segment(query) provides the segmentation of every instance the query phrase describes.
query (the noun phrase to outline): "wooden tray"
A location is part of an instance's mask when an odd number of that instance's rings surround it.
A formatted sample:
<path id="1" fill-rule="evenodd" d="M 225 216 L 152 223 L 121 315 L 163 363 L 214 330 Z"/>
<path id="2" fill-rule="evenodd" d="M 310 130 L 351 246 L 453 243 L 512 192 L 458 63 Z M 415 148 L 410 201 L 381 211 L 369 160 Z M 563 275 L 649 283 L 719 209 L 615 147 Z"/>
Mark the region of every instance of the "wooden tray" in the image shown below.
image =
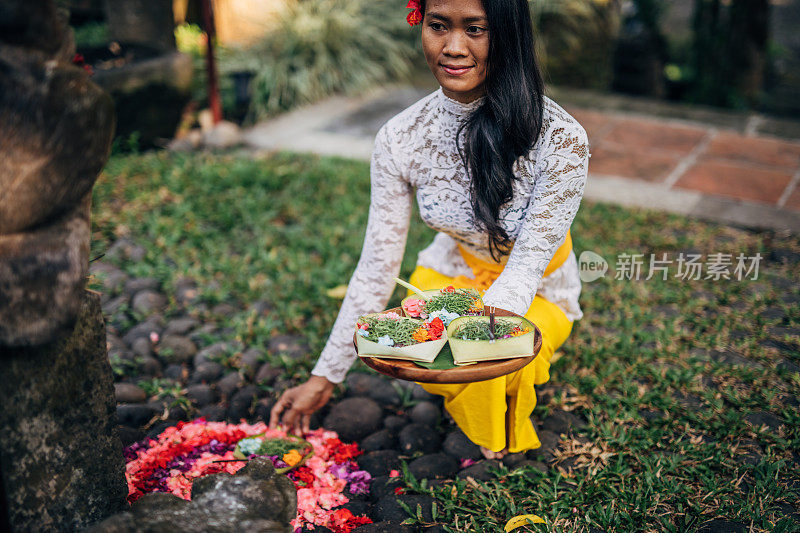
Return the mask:
<path id="1" fill-rule="evenodd" d="M 424 383 L 468 383 L 487 380 L 509 374 L 522 368 L 531 362 L 540 351 L 542 344 L 542 338 L 540 330 L 535 326 L 534 356 L 481 362 L 460 367 L 442 370 L 438 369 L 428 369 L 417 365 L 412 361 L 371 357 L 359 357 L 363 362 L 378 372 L 393 378 Z M 520 316 L 512 312 L 497 308 L 495 316 Z M 399 307 L 388 311 L 400 312 Z"/>

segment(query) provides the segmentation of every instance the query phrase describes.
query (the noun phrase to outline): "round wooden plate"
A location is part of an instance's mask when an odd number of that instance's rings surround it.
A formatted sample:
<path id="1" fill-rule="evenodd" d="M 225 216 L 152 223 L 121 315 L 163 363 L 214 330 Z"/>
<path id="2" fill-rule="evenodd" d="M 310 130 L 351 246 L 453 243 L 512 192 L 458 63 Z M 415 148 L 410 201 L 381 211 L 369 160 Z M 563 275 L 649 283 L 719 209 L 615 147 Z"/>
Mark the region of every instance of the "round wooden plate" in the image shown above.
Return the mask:
<path id="1" fill-rule="evenodd" d="M 411 361 L 373 357 L 359 357 L 364 363 L 378 372 L 394 378 L 425 383 L 468 383 L 487 380 L 509 374 L 522 368 L 531 362 L 540 351 L 542 344 L 541 331 L 534 325 L 535 329 L 534 352 L 532 356 L 481 362 L 470 365 L 443 370 L 439 369 L 428 369 L 417 365 Z M 521 316 L 511 312 L 497 308 L 495 316 Z M 400 308 L 389 310 L 400 312 Z"/>

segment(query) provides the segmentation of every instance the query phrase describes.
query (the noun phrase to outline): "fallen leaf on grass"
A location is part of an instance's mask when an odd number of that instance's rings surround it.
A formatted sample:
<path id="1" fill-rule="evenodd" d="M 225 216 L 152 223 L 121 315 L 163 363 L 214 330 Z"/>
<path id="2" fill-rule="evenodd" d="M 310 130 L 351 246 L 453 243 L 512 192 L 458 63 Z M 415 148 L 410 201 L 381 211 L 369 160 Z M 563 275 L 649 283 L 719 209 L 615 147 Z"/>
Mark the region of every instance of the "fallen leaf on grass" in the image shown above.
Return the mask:
<path id="1" fill-rule="evenodd" d="M 326 295 L 331 298 L 339 299 L 343 299 L 345 297 L 348 286 L 346 285 L 340 285 L 326 291 Z"/>

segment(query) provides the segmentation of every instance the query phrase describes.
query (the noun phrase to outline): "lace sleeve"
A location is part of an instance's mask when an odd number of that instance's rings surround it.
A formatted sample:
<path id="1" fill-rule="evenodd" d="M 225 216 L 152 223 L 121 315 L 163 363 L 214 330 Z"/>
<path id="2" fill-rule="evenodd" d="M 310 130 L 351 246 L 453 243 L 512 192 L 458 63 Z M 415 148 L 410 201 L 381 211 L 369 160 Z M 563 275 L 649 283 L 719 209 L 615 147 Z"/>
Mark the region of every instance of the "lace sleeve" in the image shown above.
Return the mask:
<path id="1" fill-rule="evenodd" d="M 536 161 L 533 174 L 535 182 L 522 227 L 503 272 L 486 292 L 483 298 L 486 304 L 506 309 L 519 314 L 525 314 L 532 302 L 540 285 L 543 273 L 558 247 L 562 244 L 579 207 L 587 177 L 589 152 L 587 135 L 582 127 L 574 120 L 570 122 L 558 121 L 546 131 L 540 154 Z"/>
<path id="2" fill-rule="evenodd" d="M 370 167 L 371 181 L 371 193 L 367 229 L 360 259 L 349 283 L 345 297 L 329 338 L 312 372 L 313 375 L 323 376 L 336 384 L 342 381 L 356 356 L 352 340 L 357 318 L 364 313 L 383 311 L 391 295 L 395 284 L 393 280 L 399 273 L 408 232 L 412 202 L 412 191 L 410 185 L 398 170 L 396 159 L 392 156 L 388 130 L 385 125 L 377 134 Z"/>

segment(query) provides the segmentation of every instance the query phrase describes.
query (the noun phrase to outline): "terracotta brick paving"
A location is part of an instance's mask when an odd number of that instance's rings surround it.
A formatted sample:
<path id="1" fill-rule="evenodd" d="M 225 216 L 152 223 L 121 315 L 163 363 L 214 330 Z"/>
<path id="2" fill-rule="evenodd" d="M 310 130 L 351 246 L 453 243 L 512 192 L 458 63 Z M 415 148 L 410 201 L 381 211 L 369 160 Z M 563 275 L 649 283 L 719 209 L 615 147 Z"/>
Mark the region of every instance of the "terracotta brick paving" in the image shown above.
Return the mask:
<path id="1" fill-rule="evenodd" d="M 800 211 L 800 141 L 789 141 L 760 136 L 748 136 L 725 130 L 674 121 L 643 118 L 632 118 L 620 113 L 567 108 L 569 112 L 584 126 L 589 137 L 592 156 L 589 169 L 591 174 L 628 178 L 654 183 L 664 183 L 667 187 L 695 191 L 710 195 L 787 208 Z"/>

